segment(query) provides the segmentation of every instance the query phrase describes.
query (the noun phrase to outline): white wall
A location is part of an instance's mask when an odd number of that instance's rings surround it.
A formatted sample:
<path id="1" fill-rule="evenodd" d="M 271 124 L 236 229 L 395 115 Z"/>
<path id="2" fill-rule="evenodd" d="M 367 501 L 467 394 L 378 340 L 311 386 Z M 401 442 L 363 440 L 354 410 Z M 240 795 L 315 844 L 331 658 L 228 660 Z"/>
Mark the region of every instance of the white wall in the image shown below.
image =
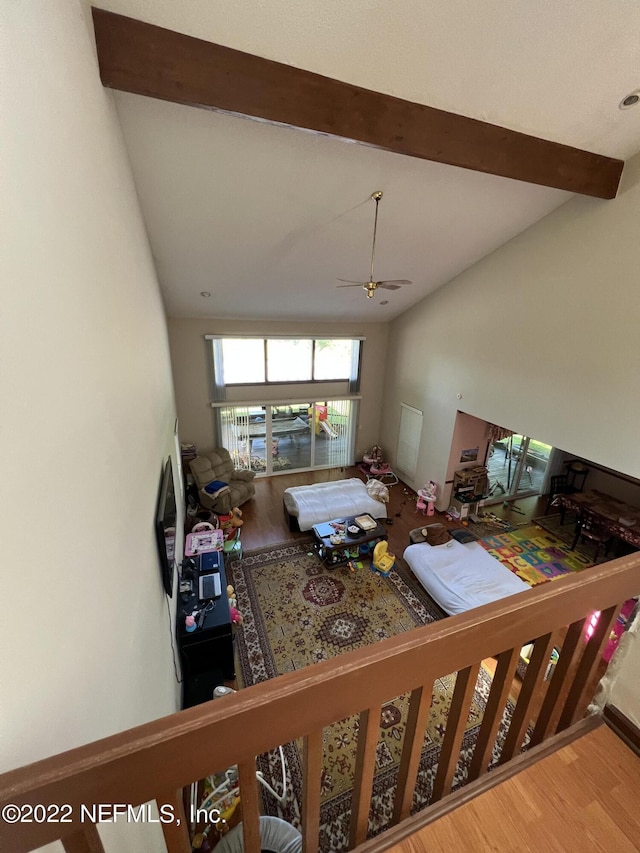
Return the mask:
<path id="1" fill-rule="evenodd" d="M 640 477 L 640 452 L 637 437 L 640 412 L 638 381 L 640 374 L 640 294 L 637 251 L 640 228 L 640 154 L 627 163 L 618 199 L 606 202 L 577 196 L 394 321 L 390 331 L 381 440 L 392 450 L 402 401 L 425 411 L 419 466 L 414 487 L 430 479 L 444 482 L 457 409 L 530 436 L 635 478 Z M 627 672 L 639 666 L 640 640 L 627 649 Z M 640 681 L 629 689 L 637 710 L 640 700 Z M 630 695 L 625 693 L 623 712 L 629 712 Z"/>
<path id="2" fill-rule="evenodd" d="M 2 153 L 4 222 L 1 265 L 0 360 L 3 464 L 0 488 L 2 529 L 1 712 L 0 770 L 12 768 L 174 711 L 179 703 L 170 642 L 171 628 L 161 584 L 152 524 L 162 463 L 173 448 L 175 410 L 163 306 L 111 98 L 100 84 L 85 7 L 77 0 L 44 0 L 30 3 L 3 2 L 0 52 L 3 68 Z"/>
<path id="3" fill-rule="evenodd" d="M 603 698 L 624 712 L 635 726 L 640 729 L 640 617 L 638 616 L 626 635 L 622 637 L 620 646 L 611 669 L 611 676 L 607 673 L 605 686 L 608 690 Z"/>
<path id="4" fill-rule="evenodd" d="M 440 503 L 445 506 L 449 504 L 452 491 L 452 486 L 455 472 L 464 469 L 485 465 L 487 460 L 487 453 L 489 445 L 489 429 L 486 421 L 473 417 L 462 412 L 456 412 L 451 444 L 451 449 L 446 472 L 446 479 L 444 485 L 439 489 Z M 461 463 L 462 450 L 478 448 L 477 460 Z"/>

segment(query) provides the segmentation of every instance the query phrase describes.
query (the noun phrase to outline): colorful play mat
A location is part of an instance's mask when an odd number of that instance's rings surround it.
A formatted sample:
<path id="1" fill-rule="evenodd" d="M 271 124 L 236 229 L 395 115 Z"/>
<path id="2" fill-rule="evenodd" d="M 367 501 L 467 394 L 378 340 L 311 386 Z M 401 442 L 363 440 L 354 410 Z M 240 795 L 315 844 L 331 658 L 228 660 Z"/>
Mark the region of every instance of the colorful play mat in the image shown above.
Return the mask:
<path id="1" fill-rule="evenodd" d="M 568 544 L 537 525 L 530 525 L 508 532 L 500 533 L 483 538 L 479 541 L 487 551 L 527 583 L 532 586 L 557 578 L 569 573 L 582 570 L 594 564 L 593 560 L 586 548 L 580 547 L 572 551 Z"/>

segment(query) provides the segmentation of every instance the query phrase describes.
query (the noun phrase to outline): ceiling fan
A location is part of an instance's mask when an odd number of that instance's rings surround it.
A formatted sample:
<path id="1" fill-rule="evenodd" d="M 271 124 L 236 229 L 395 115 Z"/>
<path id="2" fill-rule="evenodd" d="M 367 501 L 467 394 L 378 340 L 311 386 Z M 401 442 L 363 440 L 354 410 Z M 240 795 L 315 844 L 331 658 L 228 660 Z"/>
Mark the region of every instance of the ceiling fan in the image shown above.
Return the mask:
<path id="1" fill-rule="evenodd" d="M 347 280 L 339 278 L 337 280 L 346 283 L 337 285 L 337 287 L 348 287 L 361 286 L 365 291 L 368 299 L 373 298 L 374 292 L 379 288 L 390 290 L 398 290 L 400 286 L 413 283 L 405 279 L 374 281 L 374 260 L 378 213 L 378 206 L 383 195 L 383 191 L 376 191 L 371 194 L 371 198 L 375 203 L 376 206 L 375 213 L 370 272 L 370 278 L 367 282 Z"/>

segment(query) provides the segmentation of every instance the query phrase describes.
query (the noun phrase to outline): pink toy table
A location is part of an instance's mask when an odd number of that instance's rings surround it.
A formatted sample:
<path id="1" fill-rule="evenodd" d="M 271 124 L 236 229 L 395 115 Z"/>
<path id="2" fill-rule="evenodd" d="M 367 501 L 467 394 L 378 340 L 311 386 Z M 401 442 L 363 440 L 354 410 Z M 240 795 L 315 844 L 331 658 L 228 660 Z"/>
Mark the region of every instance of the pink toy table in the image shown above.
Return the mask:
<path id="1" fill-rule="evenodd" d="M 213 551 L 222 550 L 224 543 L 222 529 L 214 529 L 188 534 L 186 538 L 185 547 L 185 556 L 193 556 L 197 554 Z"/>

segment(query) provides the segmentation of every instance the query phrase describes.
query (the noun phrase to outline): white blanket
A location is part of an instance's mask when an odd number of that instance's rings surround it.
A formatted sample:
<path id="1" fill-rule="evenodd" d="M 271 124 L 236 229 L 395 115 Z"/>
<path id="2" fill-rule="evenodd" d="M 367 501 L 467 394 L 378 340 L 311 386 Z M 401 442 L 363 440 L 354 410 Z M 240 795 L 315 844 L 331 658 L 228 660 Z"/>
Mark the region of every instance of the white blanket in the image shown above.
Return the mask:
<path id="1" fill-rule="evenodd" d="M 290 514 L 296 516 L 301 531 L 309 530 L 315 525 L 326 521 L 365 514 L 378 518 L 386 517 L 387 511 L 384 504 L 370 497 L 364 483 L 357 478 L 340 480 L 287 488 L 284 493 L 285 506 Z"/>
<path id="2" fill-rule="evenodd" d="M 411 545 L 405 549 L 403 556 L 413 572 L 432 598 L 451 616 L 532 588 L 492 556 L 478 542 L 460 543 L 454 539 L 444 544 L 433 547 L 425 543 Z"/>

